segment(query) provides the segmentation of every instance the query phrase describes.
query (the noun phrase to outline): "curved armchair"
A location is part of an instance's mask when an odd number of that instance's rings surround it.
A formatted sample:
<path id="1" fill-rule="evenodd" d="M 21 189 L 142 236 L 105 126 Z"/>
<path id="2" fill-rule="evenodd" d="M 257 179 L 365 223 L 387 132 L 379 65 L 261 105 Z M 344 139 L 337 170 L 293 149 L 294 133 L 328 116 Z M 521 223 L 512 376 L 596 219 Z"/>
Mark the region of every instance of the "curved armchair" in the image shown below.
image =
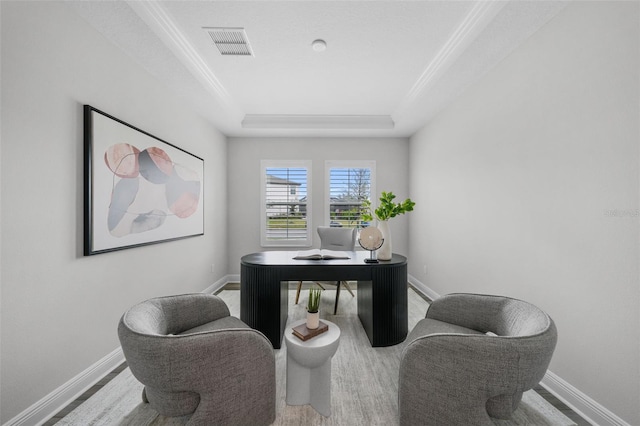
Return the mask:
<path id="1" fill-rule="evenodd" d="M 417 324 L 407 338 L 401 361 L 399 380 L 399 413 L 401 425 L 492 425 L 491 417 L 507 420 L 518 406 L 524 392 L 532 388 L 543 378 L 551 359 L 557 340 L 557 332 L 553 321 L 545 312 L 526 302 L 505 297 L 470 294 L 450 294 L 432 302 L 424 319 Z"/>
<path id="2" fill-rule="evenodd" d="M 160 414 L 171 417 L 192 414 L 189 425 L 220 424 L 269 424 L 275 420 L 275 359 L 273 349 L 268 339 L 261 333 L 252 329 L 235 317 L 231 317 L 228 308 L 221 298 L 209 294 L 188 294 L 150 299 L 134 306 L 124 313 L 118 327 L 118 334 L 126 360 L 134 376 L 145 386 L 142 397 L 147 402 Z"/>

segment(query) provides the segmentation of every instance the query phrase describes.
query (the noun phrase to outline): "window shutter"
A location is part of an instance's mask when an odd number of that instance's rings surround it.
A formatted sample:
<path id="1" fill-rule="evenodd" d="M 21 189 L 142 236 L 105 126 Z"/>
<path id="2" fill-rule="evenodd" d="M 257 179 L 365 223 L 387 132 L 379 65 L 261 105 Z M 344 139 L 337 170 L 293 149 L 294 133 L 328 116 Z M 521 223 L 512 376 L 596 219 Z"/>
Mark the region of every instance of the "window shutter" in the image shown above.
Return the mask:
<path id="1" fill-rule="evenodd" d="M 371 190 L 371 169 L 364 167 L 360 168 L 346 167 L 331 167 L 329 170 L 329 210 L 330 226 L 352 227 L 357 227 L 366 226 L 362 220 L 363 209 L 362 205 L 365 200 L 370 200 Z"/>
<path id="2" fill-rule="evenodd" d="M 309 175 L 307 167 L 273 167 L 264 167 L 263 186 L 264 201 L 263 210 L 263 232 L 262 239 L 263 245 L 310 245 L 310 238 L 308 216 L 308 209 L 309 203 L 307 190 L 309 182 Z"/>

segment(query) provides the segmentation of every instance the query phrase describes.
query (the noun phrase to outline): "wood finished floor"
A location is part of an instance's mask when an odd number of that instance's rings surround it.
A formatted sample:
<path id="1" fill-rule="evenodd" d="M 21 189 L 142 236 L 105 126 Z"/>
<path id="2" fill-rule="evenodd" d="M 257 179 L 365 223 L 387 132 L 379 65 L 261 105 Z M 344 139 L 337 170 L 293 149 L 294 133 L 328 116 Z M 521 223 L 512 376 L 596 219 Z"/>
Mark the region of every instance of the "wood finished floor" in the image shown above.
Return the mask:
<path id="1" fill-rule="evenodd" d="M 50 426 L 55 424 L 81 404 L 92 396 L 127 367 L 126 361 L 116 368 L 71 403 L 64 408 L 43 424 L 43 426 Z M 577 426 L 592 426 L 592 424 L 581 417 L 554 395 L 539 384 L 533 389 L 548 402 L 565 415 L 575 422 Z M 219 291 L 226 290 L 240 290 L 239 283 L 229 283 Z M 417 290 L 416 292 L 429 302 L 431 301 Z M 309 286 L 305 284 L 304 289 Z M 295 288 L 295 284 L 291 285 Z"/>
<path id="2" fill-rule="evenodd" d="M 69 404 L 42 425 L 44 426 L 54 425 L 72 411 L 92 396 L 127 367 L 126 361 L 109 373 L 75 400 Z"/>

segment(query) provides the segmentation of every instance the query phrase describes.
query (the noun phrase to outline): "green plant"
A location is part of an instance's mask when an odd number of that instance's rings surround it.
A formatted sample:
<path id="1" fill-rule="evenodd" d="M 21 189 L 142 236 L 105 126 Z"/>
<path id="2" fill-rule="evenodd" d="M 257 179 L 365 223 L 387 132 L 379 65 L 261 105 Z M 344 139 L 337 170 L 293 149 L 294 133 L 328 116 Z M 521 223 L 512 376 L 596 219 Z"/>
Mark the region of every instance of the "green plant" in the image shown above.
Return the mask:
<path id="1" fill-rule="evenodd" d="M 394 217 L 400 214 L 404 214 L 413 210 L 415 203 L 408 197 L 403 203 L 394 203 L 393 200 L 397 197 L 391 192 L 387 192 L 383 191 L 380 198 L 380 204 L 372 213 L 371 208 L 371 202 L 367 199 L 363 204 L 364 212 L 362 216 L 365 221 L 372 221 L 374 216 L 379 220 L 383 221 Z"/>
<path id="2" fill-rule="evenodd" d="M 321 292 L 322 290 L 318 288 L 318 289 L 311 288 L 310 290 L 309 288 L 309 295 L 308 300 L 307 309 L 309 313 L 314 313 L 318 312 L 319 308 Z"/>

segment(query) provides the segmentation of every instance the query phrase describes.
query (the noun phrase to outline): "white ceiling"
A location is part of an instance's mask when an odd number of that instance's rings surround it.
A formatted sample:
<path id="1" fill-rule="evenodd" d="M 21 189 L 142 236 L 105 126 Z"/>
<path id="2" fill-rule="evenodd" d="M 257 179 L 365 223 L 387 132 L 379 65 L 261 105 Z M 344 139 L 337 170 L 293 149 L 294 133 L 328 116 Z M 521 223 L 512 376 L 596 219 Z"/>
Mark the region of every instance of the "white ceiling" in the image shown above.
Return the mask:
<path id="1" fill-rule="evenodd" d="M 185 98 L 221 131 L 229 136 L 352 136 L 407 137 L 416 132 L 438 112 L 559 12 L 567 3 L 558 1 L 250 1 L 132 1 L 82 1 L 71 3 L 89 23 L 169 87 Z M 204 29 L 212 27 L 244 28 L 254 56 L 222 56 Z M 326 40 L 327 50 L 315 52 L 310 45 L 316 38 Z"/>

